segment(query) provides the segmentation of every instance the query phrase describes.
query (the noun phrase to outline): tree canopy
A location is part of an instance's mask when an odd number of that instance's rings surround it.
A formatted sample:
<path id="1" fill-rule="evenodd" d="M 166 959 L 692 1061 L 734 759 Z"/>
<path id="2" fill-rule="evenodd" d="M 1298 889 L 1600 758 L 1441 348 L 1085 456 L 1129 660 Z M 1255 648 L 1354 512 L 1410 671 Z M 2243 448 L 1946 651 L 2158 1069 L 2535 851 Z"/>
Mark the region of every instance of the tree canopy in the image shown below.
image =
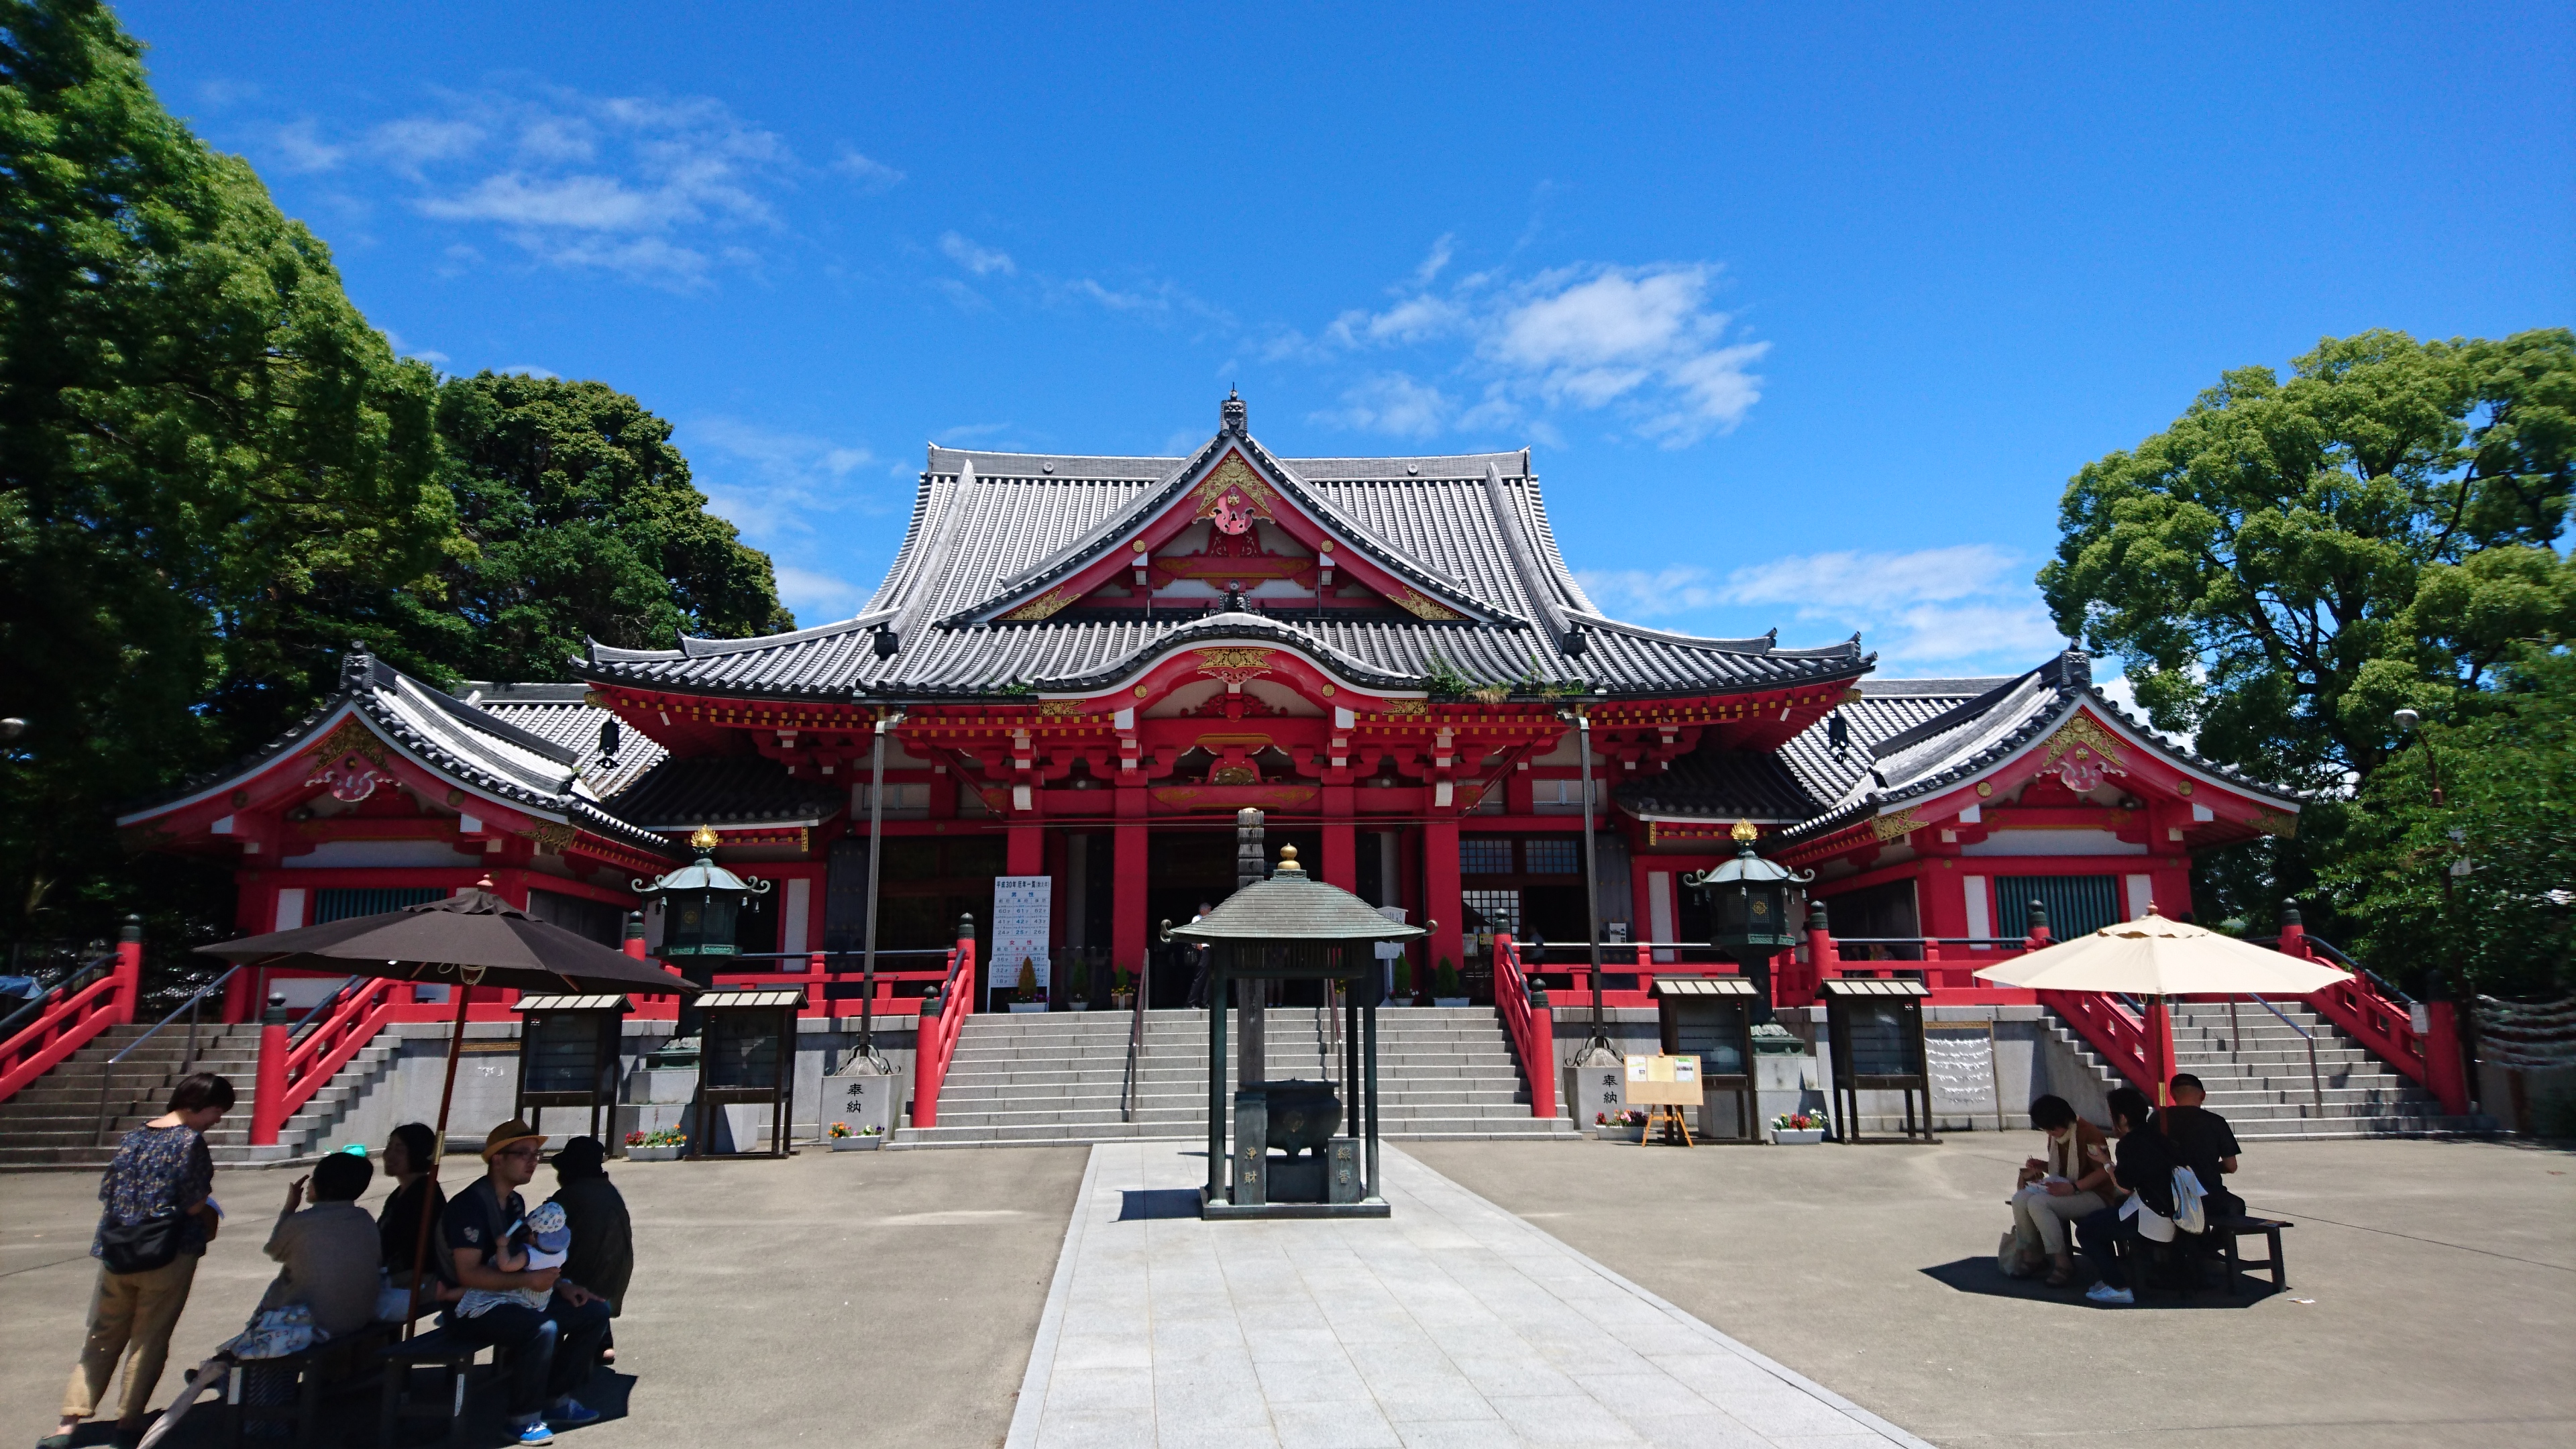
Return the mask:
<path id="1" fill-rule="evenodd" d="M 604 383 L 486 373 L 447 380 L 438 393 L 437 424 L 463 532 L 478 547 L 475 556 L 450 561 L 444 596 L 415 599 L 402 635 L 424 667 L 485 679 L 558 679 L 589 637 L 621 648 L 671 647 L 680 633 L 733 638 L 794 628 L 794 618 L 780 605 L 768 556 L 741 544 L 734 526 L 710 514 L 665 421 Z"/>
<path id="2" fill-rule="evenodd" d="M 2201 753 L 2284 783 L 2327 790 L 2375 771 L 2399 743 L 2391 712 L 2405 705 L 2443 716 L 2492 686 L 2523 640 L 2567 637 L 2576 626 L 2576 574 L 2555 548 L 2576 489 L 2576 334 L 2555 328 L 2491 340 L 2420 341 L 2386 330 L 2322 341 L 2282 379 L 2268 366 L 2232 369 L 2163 432 L 2083 467 L 2061 502 L 2062 543 L 2038 581 L 2061 630 L 2119 658 L 2157 726 L 2195 733 Z"/>

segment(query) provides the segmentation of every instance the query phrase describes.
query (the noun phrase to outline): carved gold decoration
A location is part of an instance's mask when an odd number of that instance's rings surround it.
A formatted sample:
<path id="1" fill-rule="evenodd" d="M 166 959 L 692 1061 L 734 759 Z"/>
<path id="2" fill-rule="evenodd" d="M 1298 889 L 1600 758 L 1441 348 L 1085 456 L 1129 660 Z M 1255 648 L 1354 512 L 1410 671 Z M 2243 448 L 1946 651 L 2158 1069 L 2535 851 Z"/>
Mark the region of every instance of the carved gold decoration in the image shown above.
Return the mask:
<path id="1" fill-rule="evenodd" d="M 1055 590 L 1001 617 L 1003 622 L 1034 622 L 1046 619 L 1073 603 L 1079 596 L 1072 588 L 1068 587 Z"/>
<path id="2" fill-rule="evenodd" d="M 1421 619 L 1432 622 L 1450 622 L 1463 620 L 1465 616 L 1421 595 L 1410 588 L 1400 588 L 1392 598 L 1392 602 Z"/>
<path id="3" fill-rule="evenodd" d="M 1759 831 L 1749 820 L 1740 819 L 1731 829 L 1730 837 L 1737 842 L 1750 842 L 1758 839 Z"/>
<path id="4" fill-rule="evenodd" d="M 540 846 L 560 851 L 572 844 L 578 832 L 570 824 L 539 822 L 528 835 Z"/>
<path id="5" fill-rule="evenodd" d="M 2125 763 L 2118 751 L 2120 741 L 2087 715 L 2079 713 L 2071 718 L 2051 737 L 2045 756 L 2047 762 L 2052 763 L 2079 746 L 2089 746 L 2107 765 L 2115 768 Z"/>
<path id="6" fill-rule="evenodd" d="M 1275 518 L 1277 500 L 1274 492 L 1238 453 L 1230 453 L 1195 489 L 1195 517 L 1206 518 L 1212 514 L 1218 502 L 1229 492 L 1239 492 L 1251 503 L 1255 517 Z"/>
<path id="7" fill-rule="evenodd" d="M 1200 649 L 1201 663 L 1196 672 L 1219 679 L 1231 685 L 1238 685 L 1250 679 L 1270 672 L 1270 660 L 1274 651 L 1266 648 L 1228 646 Z"/>
<path id="8" fill-rule="evenodd" d="M 694 849 L 704 852 L 710 852 L 717 848 L 720 843 L 720 838 L 710 825 L 702 824 L 689 838 L 689 845 Z"/>
<path id="9" fill-rule="evenodd" d="M 2188 797 L 2193 793 L 2194 783 L 2189 780 L 2183 780 L 2178 782 L 2175 788 L 2178 795 Z"/>
<path id="10" fill-rule="evenodd" d="M 1042 717 L 1053 718 L 1063 718 L 1077 716 L 1084 712 L 1084 702 L 1076 700 L 1048 700 L 1041 703 L 1040 713 Z"/>
<path id="11" fill-rule="evenodd" d="M 1420 699 L 1397 699 L 1388 701 L 1383 713 L 1390 717 L 1422 717 L 1427 716 L 1428 701 Z"/>
<path id="12" fill-rule="evenodd" d="M 1976 787 L 1976 793 L 1981 798 L 1991 798 L 1994 792 L 1994 786 L 1989 782 L 1980 782 Z"/>
<path id="13" fill-rule="evenodd" d="M 1207 777 L 1207 783 L 1212 786 L 1236 786 L 1260 784 L 1259 770 L 1250 764 L 1220 764 L 1211 769 Z"/>
<path id="14" fill-rule="evenodd" d="M 346 718 L 314 747 L 313 754 L 318 763 L 327 763 L 349 754 L 354 754 L 380 765 L 388 764 L 388 756 L 380 738 L 354 714 Z"/>
<path id="15" fill-rule="evenodd" d="M 1891 814 L 1874 818 L 1871 822 L 1873 833 L 1878 841 L 1885 843 L 1902 839 L 1922 827 L 1911 806 Z"/>

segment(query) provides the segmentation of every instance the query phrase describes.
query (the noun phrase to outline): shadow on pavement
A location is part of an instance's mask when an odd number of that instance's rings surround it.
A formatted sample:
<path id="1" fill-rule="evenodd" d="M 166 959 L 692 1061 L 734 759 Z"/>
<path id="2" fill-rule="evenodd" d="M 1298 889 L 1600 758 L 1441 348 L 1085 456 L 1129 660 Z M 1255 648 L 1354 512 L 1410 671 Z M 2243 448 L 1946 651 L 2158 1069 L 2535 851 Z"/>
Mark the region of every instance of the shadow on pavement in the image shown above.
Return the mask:
<path id="1" fill-rule="evenodd" d="M 2077 1281 L 2062 1288 L 2050 1288 L 2038 1279 L 2012 1279 L 1999 1272 L 1992 1256 L 1967 1258 L 1918 1270 L 1922 1274 L 1956 1291 L 1986 1296 L 2092 1307 L 2082 1296 L 2092 1277 L 2080 1268 Z M 2140 1291 L 2133 1308 L 2242 1309 L 2271 1294 L 2267 1283 L 2243 1298 L 2231 1298 L 2221 1286 L 2206 1286 L 2189 1293 L 2161 1290 Z"/>
<path id="2" fill-rule="evenodd" d="M 1117 1222 L 1157 1219 L 1195 1219 L 1200 1217 L 1202 1190 L 1197 1188 L 1170 1188 L 1163 1189 L 1125 1190 L 1122 1195 L 1122 1209 Z"/>

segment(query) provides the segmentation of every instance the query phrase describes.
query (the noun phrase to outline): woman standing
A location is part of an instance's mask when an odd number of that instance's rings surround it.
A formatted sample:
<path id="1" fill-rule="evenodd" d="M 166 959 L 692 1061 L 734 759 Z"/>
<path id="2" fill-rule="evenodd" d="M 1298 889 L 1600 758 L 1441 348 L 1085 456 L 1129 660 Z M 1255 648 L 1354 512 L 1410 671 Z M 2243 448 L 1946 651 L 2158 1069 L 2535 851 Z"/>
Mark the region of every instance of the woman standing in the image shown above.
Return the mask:
<path id="1" fill-rule="evenodd" d="M 439 1153 L 435 1132 L 427 1124 L 412 1122 L 394 1128 L 384 1150 L 385 1172 L 398 1184 L 380 1211 L 378 1221 L 381 1258 L 392 1288 L 409 1288 L 413 1280 L 424 1212 L 432 1228 L 430 1237 L 435 1248 L 435 1226 L 446 1205 L 445 1193 L 428 1177 Z M 430 1281 L 424 1284 L 419 1301 L 426 1306 L 440 1302 L 434 1256 Z"/>
<path id="2" fill-rule="evenodd" d="M 607 1301 L 612 1320 L 621 1313 L 634 1265 L 632 1230 L 627 1205 L 604 1171 L 605 1147 L 597 1139 L 585 1136 L 570 1139 L 552 1161 L 560 1187 L 550 1200 L 564 1207 L 571 1238 L 564 1274 Z M 603 1362 L 614 1362 L 613 1327 L 604 1340 Z"/>
<path id="3" fill-rule="evenodd" d="M 182 1079 L 173 1090 L 165 1114 L 126 1134 L 100 1185 L 103 1210 L 90 1252 L 101 1260 L 81 1359 L 69 1378 L 57 1433 L 42 1446 L 68 1446 L 81 1421 L 95 1413 L 122 1355 L 126 1366 L 116 1430 L 127 1443 L 143 1432 L 146 1407 L 165 1365 L 170 1336 L 185 1306 L 199 1261 L 218 1228 L 220 1213 L 211 1196 L 214 1167 L 203 1137 L 235 1103 L 234 1087 L 223 1076 L 199 1072 Z"/>

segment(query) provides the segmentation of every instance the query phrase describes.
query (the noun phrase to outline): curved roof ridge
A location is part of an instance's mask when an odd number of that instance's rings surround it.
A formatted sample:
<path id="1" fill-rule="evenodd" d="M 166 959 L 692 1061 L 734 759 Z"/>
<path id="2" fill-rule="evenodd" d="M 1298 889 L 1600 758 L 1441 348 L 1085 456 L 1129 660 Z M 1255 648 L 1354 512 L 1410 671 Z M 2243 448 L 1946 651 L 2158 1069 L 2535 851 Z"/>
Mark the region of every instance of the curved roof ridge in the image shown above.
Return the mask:
<path id="1" fill-rule="evenodd" d="M 1831 658 L 1839 655 L 1860 659 L 1875 658 L 1860 651 L 1858 634 L 1840 644 L 1800 649 L 1781 649 L 1776 646 L 1776 633 L 1744 639 L 1717 639 L 1656 629 L 1609 618 L 1596 612 L 1569 610 L 1569 616 L 1578 618 L 1588 627 L 1614 633 L 1735 653 L 1754 654 L 1783 658 Z"/>
<path id="2" fill-rule="evenodd" d="M 1166 654 L 1211 640 L 1282 644 L 1312 654 L 1355 683 L 1374 683 L 1405 692 L 1422 692 L 1425 681 L 1383 671 L 1289 621 L 1244 612 L 1225 612 L 1207 616 L 1143 642 L 1116 659 L 1080 675 L 1029 681 L 1042 692 L 1066 693 L 1115 683 Z"/>

